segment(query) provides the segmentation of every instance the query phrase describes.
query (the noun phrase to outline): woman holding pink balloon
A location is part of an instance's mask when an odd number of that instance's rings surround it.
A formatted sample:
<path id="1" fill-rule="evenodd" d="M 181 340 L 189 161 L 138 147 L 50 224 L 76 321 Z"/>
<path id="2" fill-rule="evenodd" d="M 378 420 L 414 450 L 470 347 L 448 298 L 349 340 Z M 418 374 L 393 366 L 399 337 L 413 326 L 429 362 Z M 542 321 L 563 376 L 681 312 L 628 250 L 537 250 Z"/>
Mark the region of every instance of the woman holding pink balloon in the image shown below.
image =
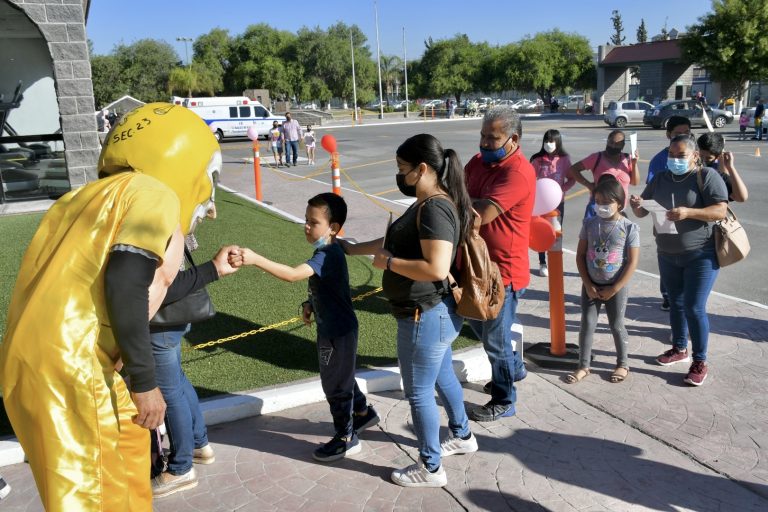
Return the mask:
<path id="1" fill-rule="evenodd" d="M 551 179 L 560 187 L 561 197 L 575 184 L 575 180 L 568 171 L 571 166 L 571 162 L 568 153 L 563 149 L 561 133 L 555 129 L 550 129 L 544 133 L 541 150 L 531 157 L 530 161 L 534 168 L 538 180 L 543 179 Z M 548 276 L 548 271 L 545 252 L 539 252 L 539 275 L 544 277 Z M 561 200 L 557 208 L 559 212 L 559 221 L 562 225 L 564 214 L 564 200 Z"/>

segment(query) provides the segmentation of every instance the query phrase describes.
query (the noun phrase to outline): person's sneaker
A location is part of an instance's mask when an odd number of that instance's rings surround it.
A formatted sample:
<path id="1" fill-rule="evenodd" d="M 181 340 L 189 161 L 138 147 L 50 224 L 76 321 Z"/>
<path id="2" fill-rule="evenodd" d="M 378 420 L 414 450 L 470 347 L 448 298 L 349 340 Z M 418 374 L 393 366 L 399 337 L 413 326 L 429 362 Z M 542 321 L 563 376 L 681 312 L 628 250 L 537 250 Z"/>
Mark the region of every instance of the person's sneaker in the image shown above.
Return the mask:
<path id="1" fill-rule="evenodd" d="M 164 472 L 152 479 L 152 490 L 154 498 L 160 498 L 168 496 L 178 492 L 194 488 L 198 485 L 198 480 L 195 469 L 191 468 L 186 474 L 180 475 L 174 475 L 168 472 Z"/>
<path id="2" fill-rule="evenodd" d="M 201 464 L 205 465 L 215 463 L 215 456 L 214 452 L 212 448 L 209 444 L 207 444 L 200 448 L 195 448 L 193 451 L 193 462 L 197 464 Z"/>
<path id="3" fill-rule="evenodd" d="M 688 350 L 679 351 L 677 348 L 673 347 L 657 357 L 656 359 L 657 363 L 663 366 L 668 366 L 676 363 L 683 362 L 690 362 L 691 360 Z"/>
<path id="4" fill-rule="evenodd" d="M 516 412 L 514 405 L 510 404 L 495 404 L 489 401 L 487 404 L 478 407 L 472 410 L 468 415 L 470 419 L 480 422 L 486 422 L 495 421 L 501 418 L 514 416 Z"/>
<path id="5" fill-rule="evenodd" d="M 670 311 L 670 304 L 668 299 L 667 298 L 663 298 L 663 301 L 660 307 L 661 310 L 664 311 Z"/>
<path id="6" fill-rule="evenodd" d="M 444 487 L 447 483 L 447 474 L 441 465 L 434 473 L 427 470 L 422 461 L 418 463 L 401 469 L 397 469 L 392 472 L 391 477 L 392 481 L 398 485 L 406 487 Z"/>
<path id="7" fill-rule="evenodd" d="M 3 479 L 5 478 L 0 477 L 0 500 L 4 499 L 9 494 L 11 490 L 11 486 Z"/>
<path id="8" fill-rule="evenodd" d="M 548 268 L 546 264 L 541 264 L 539 268 L 539 275 L 543 277 L 547 277 L 549 275 Z"/>
<path id="9" fill-rule="evenodd" d="M 368 405 L 365 413 L 361 415 L 353 414 L 353 428 L 358 434 L 364 430 L 372 427 L 376 425 L 380 422 L 380 417 L 372 406 Z"/>
<path id="10" fill-rule="evenodd" d="M 478 444 L 475 436 L 470 432 L 469 438 L 465 440 L 459 437 L 456 437 L 451 434 L 450 436 L 441 442 L 441 457 L 447 457 L 452 455 L 473 453 L 478 451 Z"/>
<path id="11" fill-rule="evenodd" d="M 313 453 L 313 459 L 323 462 L 331 462 L 360 452 L 362 448 L 357 435 L 353 433 L 350 438 L 335 436 L 328 442 L 317 448 Z"/>
<path id="12" fill-rule="evenodd" d="M 708 368 L 705 361 L 694 361 L 691 365 L 688 373 L 684 379 L 685 383 L 695 386 L 701 386 L 704 382 L 707 376 Z"/>

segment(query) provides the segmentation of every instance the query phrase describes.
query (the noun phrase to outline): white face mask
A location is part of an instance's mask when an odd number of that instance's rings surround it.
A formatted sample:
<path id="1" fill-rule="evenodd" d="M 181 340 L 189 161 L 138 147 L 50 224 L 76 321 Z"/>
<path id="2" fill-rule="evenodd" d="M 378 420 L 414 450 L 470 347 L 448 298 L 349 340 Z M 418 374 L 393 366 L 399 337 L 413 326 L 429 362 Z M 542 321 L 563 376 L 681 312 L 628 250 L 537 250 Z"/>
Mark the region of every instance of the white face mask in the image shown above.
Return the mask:
<path id="1" fill-rule="evenodd" d="M 604 219 L 610 218 L 616 213 L 616 208 L 615 204 L 610 204 L 608 205 L 596 205 L 596 211 L 598 216 Z"/>
<path id="2" fill-rule="evenodd" d="M 556 148 L 556 144 L 553 142 L 547 142 L 545 143 L 544 144 L 544 150 L 548 153 L 550 154 L 554 152 Z"/>

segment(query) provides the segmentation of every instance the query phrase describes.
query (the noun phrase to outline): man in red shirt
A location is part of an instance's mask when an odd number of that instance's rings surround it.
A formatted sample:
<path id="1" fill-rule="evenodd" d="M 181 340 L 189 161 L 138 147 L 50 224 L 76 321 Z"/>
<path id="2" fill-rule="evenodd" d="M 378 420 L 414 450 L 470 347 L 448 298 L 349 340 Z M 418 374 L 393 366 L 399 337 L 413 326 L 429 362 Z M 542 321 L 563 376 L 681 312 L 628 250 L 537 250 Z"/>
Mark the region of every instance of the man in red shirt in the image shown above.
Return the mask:
<path id="1" fill-rule="evenodd" d="M 529 282 L 529 260 L 528 253 L 530 222 L 535 198 L 536 180 L 535 171 L 520 149 L 522 128 L 519 116 L 513 109 L 506 107 L 491 108 L 485 115 L 481 129 L 480 152 L 467 163 L 465 170 L 467 188 L 475 209 L 481 215 L 482 223 L 480 233 L 486 242 L 491 259 L 498 264 L 505 287 L 506 296 L 502 310 L 496 319 L 485 321 L 470 320 L 469 324 L 482 341 L 492 368 L 491 401 L 470 412 L 469 417 L 476 421 L 492 421 L 515 414 L 516 390 L 513 382 L 523 377 L 524 367 L 517 352 L 513 350 L 511 326 L 516 320 L 517 304 Z"/>

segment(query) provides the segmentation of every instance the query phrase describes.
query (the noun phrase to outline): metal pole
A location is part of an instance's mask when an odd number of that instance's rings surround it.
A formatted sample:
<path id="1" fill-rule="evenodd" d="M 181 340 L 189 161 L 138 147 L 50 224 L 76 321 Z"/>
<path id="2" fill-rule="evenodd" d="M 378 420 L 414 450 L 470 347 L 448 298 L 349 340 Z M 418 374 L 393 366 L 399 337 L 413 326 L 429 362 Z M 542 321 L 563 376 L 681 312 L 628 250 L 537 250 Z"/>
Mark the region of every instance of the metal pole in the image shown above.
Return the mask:
<path id="1" fill-rule="evenodd" d="M 351 51 L 352 71 L 353 93 L 353 124 L 359 122 L 357 106 L 356 89 L 355 67 L 354 52 L 353 35 L 350 30 L 350 41 Z"/>
<path id="2" fill-rule="evenodd" d="M 378 84 L 379 85 L 380 113 L 379 118 L 383 119 L 384 115 L 383 108 L 383 102 L 382 81 L 381 72 L 380 49 L 379 34 L 378 15 L 377 2 L 374 0 L 375 14 L 376 31 L 377 53 Z"/>
<path id="3" fill-rule="evenodd" d="M 187 63 L 188 71 L 188 81 L 189 79 L 188 88 L 188 97 L 191 97 L 191 63 L 189 59 L 188 50 L 188 43 L 193 41 L 193 39 L 189 37 L 177 37 L 176 40 L 184 43 L 185 49 L 185 59 Z"/>
<path id="4" fill-rule="evenodd" d="M 405 40 L 405 29 L 404 26 L 402 30 L 403 32 L 403 51 L 404 55 L 403 64 L 404 74 L 405 90 L 405 94 L 406 108 L 405 117 L 408 118 L 409 116 L 409 107 L 408 86 L 407 63 L 406 47 Z"/>

